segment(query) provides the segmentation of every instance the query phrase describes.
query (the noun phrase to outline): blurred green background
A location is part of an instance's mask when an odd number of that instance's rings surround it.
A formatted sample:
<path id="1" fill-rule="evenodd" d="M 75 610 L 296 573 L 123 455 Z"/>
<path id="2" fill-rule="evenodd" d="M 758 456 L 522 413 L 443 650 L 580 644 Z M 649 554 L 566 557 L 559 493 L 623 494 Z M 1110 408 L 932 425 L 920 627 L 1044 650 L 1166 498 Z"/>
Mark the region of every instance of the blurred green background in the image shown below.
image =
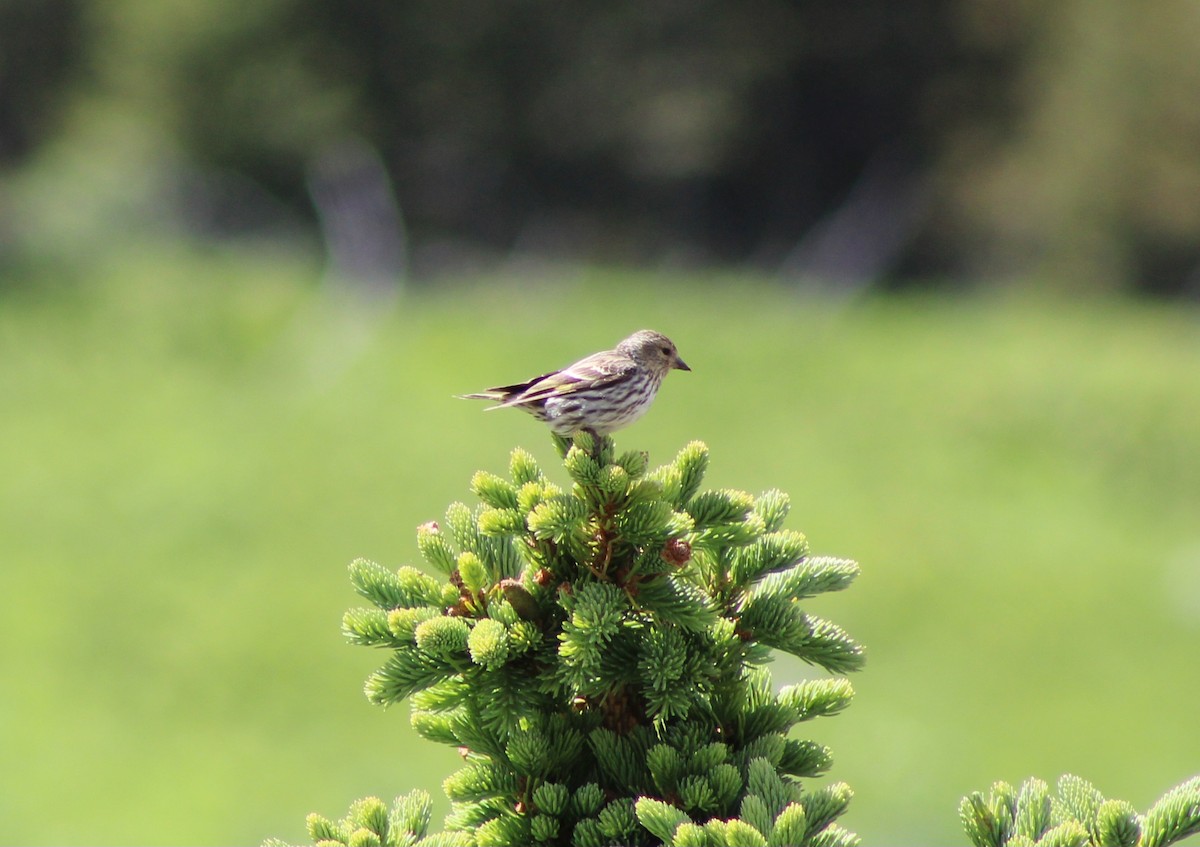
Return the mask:
<path id="1" fill-rule="evenodd" d="M 411 735 L 405 708 L 384 712 L 365 703 L 360 684 L 384 656 L 341 643 L 339 614 L 355 603 L 344 565 L 360 554 L 392 566 L 416 562 L 415 528 L 467 492 L 475 468 L 504 472 L 510 448 L 522 444 L 553 469 L 555 453 L 543 428 L 522 414 L 490 414 L 450 396 L 603 347 L 641 324 L 670 331 L 695 371 L 670 377 L 650 415 L 618 438 L 663 463 L 690 438 L 704 438 L 713 452 L 710 486 L 788 490 L 795 504 L 789 525 L 807 532 L 815 551 L 858 558 L 865 572 L 849 592 L 820 599 L 818 611 L 845 625 L 869 650 L 851 710 L 805 728 L 835 751 L 833 774 L 858 792 L 847 823 L 871 843 L 961 843 L 955 810 L 959 795 L 997 780 L 1075 771 L 1144 809 L 1161 791 L 1197 771 L 1200 619 L 1200 348 L 1195 313 L 1154 305 L 889 298 L 846 305 L 785 294 L 761 280 L 578 271 L 551 287 L 499 277 L 406 298 L 384 316 L 309 291 L 313 270 L 277 260 L 188 255 L 98 267 L 87 292 L 9 295 L 1 317 L 0 532 L 3 549 L 3 810 L 9 843 L 252 843 L 270 835 L 300 839 L 307 811 L 339 814 L 353 797 L 437 788 L 457 758 Z M 795 681 L 805 669 L 779 662 L 776 682 Z"/>
<path id="2" fill-rule="evenodd" d="M 563 365 L 645 326 L 670 334 L 694 372 L 671 375 L 650 414 L 617 438 L 661 464 L 694 437 L 711 446 L 710 487 L 784 488 L 815 551 L 859 559 L 862 579 L 813 606 L 861 639 L 869 654 L 852 709 L 803 729 L 834 750 L 832 773 L 857 791 L 845 823 L 869 844 L 962 843 L 957 799 L 996 780 L 1077 773 L 1143 810 L 1167 788 L 1200 771 L 1200 396 L 1200 103 L 1199 18 L 1190 2 L 1167 0 L 1150 17 L 1123 3 L 715 3 L 701 9 L 625 2 L 480 6 L 425 2 L 54 0 L 0 2 L 0 644 L 1 843 L 56 844 L 256 843 L 269 836 L 300 840 L 307 811 L 339 815 L 353 798 L 427 788 L 437 798 L 458 757 L 413 736 L 404 710 L 369 707 L 360 686 L 384 656 L 342 643 L 339 616 L 356 603 L 344 566 L 359 555 L 393 566 L 416 563 L 415 528 L 461 498 L 475 469 L 502 471 L 513 446 L 526 446 L 562 480 L 545 428 L 520 413 L 490 413 L 450 396 Z M 780 686 L 811 672 L 783 659 L 773 667 Z"/>

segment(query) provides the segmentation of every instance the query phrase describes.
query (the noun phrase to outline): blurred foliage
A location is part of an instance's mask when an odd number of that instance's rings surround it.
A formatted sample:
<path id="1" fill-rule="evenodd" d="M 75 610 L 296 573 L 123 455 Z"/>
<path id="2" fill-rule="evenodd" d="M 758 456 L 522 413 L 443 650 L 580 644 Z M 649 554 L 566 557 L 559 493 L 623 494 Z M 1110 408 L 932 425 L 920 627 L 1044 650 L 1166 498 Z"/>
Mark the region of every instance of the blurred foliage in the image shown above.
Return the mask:
<path id="1" fill-rule="evenodd" d="M 1200 24 L 1191 0 L 1165 0 L 1151 13 L 1119 0 L 1046 4 L 1015 0 L 835 3 L 827 0 L 647 4 L 607 0 L 486 4 L 421 0 L 334 3 L 329 0 L 103 0 L 64 0 L 35 4 L 4 0 L 0 24 L 0 135 L 10 158 L 42 142 L 41 181 L 15 191 L 18 220 L 53 231 L 45 240 L 66 250 L 79 235 L 32 193 L 61 198 L 91 196 L 93 226 L 161 226 L 164 203 L 194 231 L 196 208 L 222 195 L 221 211 L 238 223 L 308 210 L 306 179 L 325 151 L 354 137 L 378 150 L 392 178 L 423 269 L 480 247 L 586 257 L 741 262 L 858 285 L 888 276 L 993 280 L 1034 273 L 1042 284 L 1076 289 L 1196 290 L 1200 246 L 1200 64 L 1193 60 Z M 177 176 L 166 197 L 160 185 L 185 161 L 207 173 L 205 187 Z M 125 214 L 149 195 L 140 218 Z"/>
<path id="2" fill-rule="evenodd" d="M 81 3 L 76 0 L 0 0 L 0 166 L 29 153 L 35 146 L 56 129 L 69 84 L 77 80 L 75 72 L 84 46 L 81 29 Z"/>
<path id="3" fill-rule="evenodd" d="M 955 807 L 966 791 L 1030 773 L 1082 773 L 1139 808 L 1196 771 L 1197 640 L 1200 634 L 1200 450 L 1200 349 L 1194 309 L 1139 304 L 880 298 L 844 304 L 797 298 L 748 276 L 665 276 L 593 271 L 463 281 L 462 285 L 357 307 L 311 292 L 319 268 L 278 256 L 140 251 L 120 259 L 99 257 L 76 287 L 31 280 L 0 294 L 0 550 L 6 589 L 0 593 L 0 744 L 10 765 L 0 773 L 0 806 L 9 843 L 255 843 L 270 834 L 300 840 L 304 813 L 377 792 L 388 798 L 419 787 L 441 798 L 440 780 L 459 760 L 411 733 L 406 714 L 372 708 L 360 688 L 379 658 L 346 646 L 337 630 L 348 597 L 343 563 L 360 554 L 395 567 L 420 560 L 412 532 L 460 494 L 477 468 L 503 473 L 512 446 L 523 445 L 549 467 L 555 454 L 543 426 L 523 415 L 490 414 L 451 396 L 602 349 L 640 325 L 659 328 L 676 340 L 695 373 L 667 383 L 649 415 L 620 436 L 662 463 L 688 438 L 704 437 L 717 457 L 707 475 L 712 487 L 789 488 L 793 519 L 823 546 L 862 561 L 857 588 L 824 607 L 871 647 L 853 710 L 811 736 L 838 751 L 837 775 L 857 792 L 846 825 L 874 844 L 960 843 Z M 781 660 L 771 670 L 779 685 L 805 677 L 804 667 Z"/>

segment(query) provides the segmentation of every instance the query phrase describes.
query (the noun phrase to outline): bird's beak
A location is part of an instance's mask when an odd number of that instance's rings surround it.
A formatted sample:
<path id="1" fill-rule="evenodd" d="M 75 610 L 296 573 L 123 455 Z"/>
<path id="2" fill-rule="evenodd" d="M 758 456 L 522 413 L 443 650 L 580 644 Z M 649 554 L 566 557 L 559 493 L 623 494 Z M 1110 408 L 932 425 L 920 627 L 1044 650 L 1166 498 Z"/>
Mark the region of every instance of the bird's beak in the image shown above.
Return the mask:
<path id="1" fill-rule="evenodd" d="M 680 358 L 676 356 L 673 366 L 672 365 L 673 369 L 678 369 L 686 371 L 691 371 L 691 368 Z"/>

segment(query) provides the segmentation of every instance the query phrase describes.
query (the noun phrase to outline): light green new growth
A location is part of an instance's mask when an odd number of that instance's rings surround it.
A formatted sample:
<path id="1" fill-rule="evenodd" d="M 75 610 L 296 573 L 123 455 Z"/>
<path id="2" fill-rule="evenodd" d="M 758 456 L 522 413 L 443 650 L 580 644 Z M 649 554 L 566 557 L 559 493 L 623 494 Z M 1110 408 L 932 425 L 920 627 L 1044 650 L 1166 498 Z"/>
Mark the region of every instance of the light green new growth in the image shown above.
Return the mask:
<path id="1" fill-rule="evenodd" d="M 1200 832 L 1200 776 L 1190 779 L 1165 794 L 1145 815 L 1140 815 L 1128 802 L 1105 799 L 1093 785 L 1075 775 L 1064 775 L 1058 782 L 1056 795 L 1052 796 L 1046 783 L 1035 778 L 1027 779 L 1018 792 L 1008 783 L 996 782 L 986 797 L 979 791 L 962 798 L 960 816 L 968 836 L 977 847 L 1090 847 L 1164 847 Z"/>
<path id="2" fill-rule="evenodd" d="M 810 680 L 775 691 L 763 664 L 777 648 L 837 675 L 861 668 L 863 650 L 835 624 L 804 612 L 800 600 L 847 587 L 859 571 L 849 560 L 810 556 L 804 535 L 782 527 L 789 505 L 783 492 L 700 491 L 709 456 L 703 443 L 691 442 L 671 463 L 650 471 L 645 453 L 615 453 L 612 439 L 581 434 L 572 441 L 554 437 L 571 484 L 568 491 L 549 481 L 528 452 L 512 453 L 508 478 L 481 471 L 470 482 L 479 506 L 451 505 L 444 522 L 420 527 L 417 548 L 439 580 L 406 566 L 395 571 L 360 559 L 350 566 L 353 587 L 372 605 L 346 612 L 342 627 L 351 643 L 385 649 L 391 654 L 364 686 L 369 700 L 385 706 L 410 698 L 413 728 L 430 740 L 460 748 L 466 763 L 442 785 L 453 805 L 442 834 L 428 835 L 429 801 L 417 791 L 389 808 L 376 799 L 360 800 L 340 823 L 310 815 L 309 834 L 316 844 L 447 845 L 851 845 L 858 839 L 834 823 L 852 798 L 844 783 L 811 790 L 799 781 L 827 772 L 832 760 L 825 746 L 787 736 L 795 724 L 842 711 L 852 699 L 851 685 L 842 678 Z"/>

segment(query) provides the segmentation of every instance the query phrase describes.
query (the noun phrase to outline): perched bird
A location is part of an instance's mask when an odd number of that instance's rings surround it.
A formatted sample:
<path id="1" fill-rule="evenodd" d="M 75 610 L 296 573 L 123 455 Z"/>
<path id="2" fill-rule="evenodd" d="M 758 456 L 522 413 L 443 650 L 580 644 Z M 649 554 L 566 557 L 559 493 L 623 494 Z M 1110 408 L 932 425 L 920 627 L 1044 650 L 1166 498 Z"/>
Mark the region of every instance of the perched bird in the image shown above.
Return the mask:
<path id="1" fill-rule="evenodd" d="M 604 435 L 632 423 L 649 408 L 667 371 L 672 369 L 691 370 L 679 356 L 672 341 L 658 332 L 641 330 L 623 340 L 613 349 L 592 354 L 567 367 L 520 383 L 492 388 L 480 393 L 460 395 L 466 399 L 484 399 L 498 402 L 487 410 L 511 407 L 521 408 L 547 424 L 556 434 L 568 436 L 585 429 L 596 435 Z"/>

